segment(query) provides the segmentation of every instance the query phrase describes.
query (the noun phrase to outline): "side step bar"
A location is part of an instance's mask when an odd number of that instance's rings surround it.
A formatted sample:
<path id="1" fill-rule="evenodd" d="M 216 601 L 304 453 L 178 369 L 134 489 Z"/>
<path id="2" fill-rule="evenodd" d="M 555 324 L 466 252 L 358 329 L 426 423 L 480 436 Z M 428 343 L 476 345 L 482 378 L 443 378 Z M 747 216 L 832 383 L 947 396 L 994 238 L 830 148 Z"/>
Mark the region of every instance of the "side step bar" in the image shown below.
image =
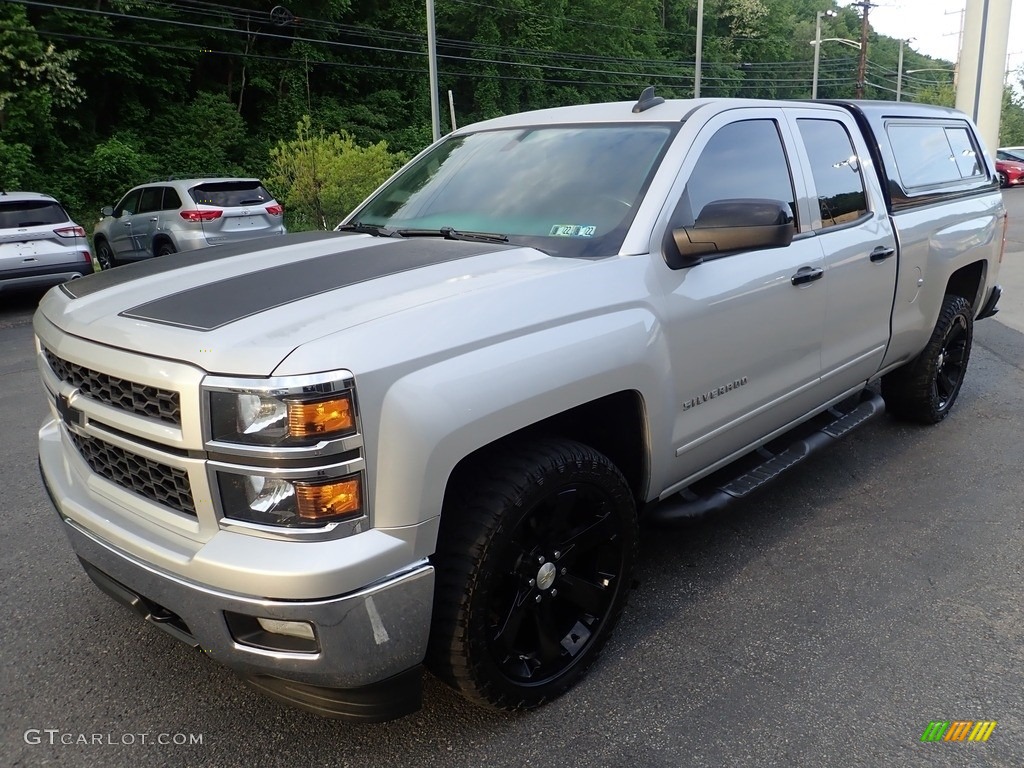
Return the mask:
<path id="1" fill-rule="evenodd" d="M 831 445 L 851 431 L 883 413 L 885 406 L 881 396 L 866 390 L 860 397 L 860 401 L 852 410 L 844 411 L 833 408 L 794 430 L 789 442 L 773 450 L 762 447 L 747 457 L 753 457 L 754 462 L 740 460 L 734 464 L 741 467 L 738 471 L 730 466 L 722 469 L 681 492 L 653 506 L 646 512 L 645 520 L 653 525 L 668 526 L 692 520 L 723 509 L 736 501 L 747 497 L 788 470 L 799 464 L 813 454 Z M 769 444 L 777 446 L 789 436 L 785 435 Z"/>

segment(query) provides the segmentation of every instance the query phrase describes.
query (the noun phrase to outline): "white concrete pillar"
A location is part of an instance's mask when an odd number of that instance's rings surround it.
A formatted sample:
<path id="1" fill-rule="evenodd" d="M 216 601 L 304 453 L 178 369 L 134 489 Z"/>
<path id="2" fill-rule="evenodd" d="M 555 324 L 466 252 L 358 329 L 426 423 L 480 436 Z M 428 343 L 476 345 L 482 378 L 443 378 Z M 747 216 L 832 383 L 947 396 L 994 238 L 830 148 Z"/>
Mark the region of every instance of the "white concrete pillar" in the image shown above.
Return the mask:
<path id="1" fill-rule="evenodd" d="M 959 73 L 956 95 L 956 107 L 971 116 L 977 125 L 988 150 L 993 154 L 998 144 L 999 125 L 1004 84 L 1004 69 L 1009 31 L 1011 0 L 966 0 L 966 5 Z"/>

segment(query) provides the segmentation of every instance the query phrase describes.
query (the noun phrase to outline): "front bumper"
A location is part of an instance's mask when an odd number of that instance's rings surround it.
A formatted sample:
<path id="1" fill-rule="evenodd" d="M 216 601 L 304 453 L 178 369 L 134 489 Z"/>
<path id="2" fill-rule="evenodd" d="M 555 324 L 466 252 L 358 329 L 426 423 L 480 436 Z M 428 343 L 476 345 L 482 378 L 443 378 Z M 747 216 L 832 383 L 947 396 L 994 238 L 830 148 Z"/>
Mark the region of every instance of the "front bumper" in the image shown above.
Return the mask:
<path id="1" fill-rule="evenodd" d="M 230 668 L 260 690 L 287 703 L 327 716 L 372 721 L 393 719 L 415 711 L 420 705 L 420 672 L 428 638 L 435 570 L 426 560 L 415 562 L 382 580 L 358 590 L 330 598 L 303 600 L 272 599 L 230 592 L 194 582 L 145 563 L 105 541 L 69 517 L 61 502 L 73 489 L 62 487 L 66 476 L 60 472 L 47 472 L 46 462 L 39 463 L 45 487 L 63 521 L 66 534 L 91 579 L 109 595 L 142 615 L 147 621 L 181 641 L 193 645 Z M 240 631 L 243 626 L 252 628 L 256 618 L 306 622 L 314 626 L 315 647 L 304 651 L 286 650 L 293 642 L 286 636 Z M 294 547 L 317 547 L 317 542 L 295 542 Z"/>

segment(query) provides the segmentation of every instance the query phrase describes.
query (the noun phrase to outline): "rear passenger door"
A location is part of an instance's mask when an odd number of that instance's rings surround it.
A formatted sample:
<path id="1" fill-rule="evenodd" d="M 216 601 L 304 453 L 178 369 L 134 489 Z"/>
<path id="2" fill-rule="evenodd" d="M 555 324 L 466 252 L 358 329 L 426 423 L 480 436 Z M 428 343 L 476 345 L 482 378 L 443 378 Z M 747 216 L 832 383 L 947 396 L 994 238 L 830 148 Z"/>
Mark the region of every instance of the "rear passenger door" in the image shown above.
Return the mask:
<path id="1" fill-rule="evenodd" d="M 897 269 L 896 242 L 878 179 L 871 168 L 869 151 L 851 116 L 837 110 L 792 110 L 788 114 L 812 202 L 810 227 L 824 258 L 826 302 L 821 351 L 823 395 L 832 397 L 860 385 L 879 370 L 888 343 Z"/>

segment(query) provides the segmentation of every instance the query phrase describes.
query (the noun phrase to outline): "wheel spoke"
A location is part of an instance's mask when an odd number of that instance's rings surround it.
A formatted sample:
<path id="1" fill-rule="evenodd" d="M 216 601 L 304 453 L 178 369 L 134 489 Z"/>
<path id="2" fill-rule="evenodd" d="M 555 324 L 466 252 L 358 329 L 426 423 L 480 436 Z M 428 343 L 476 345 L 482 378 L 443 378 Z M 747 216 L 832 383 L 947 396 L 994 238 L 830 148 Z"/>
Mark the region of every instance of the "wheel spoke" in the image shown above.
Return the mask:
<path id="1" fill-rule="evenodd" d="M 570 563 L 574 561 L 580 556 L 593 550 L 603 544 L 614 539 L 618 532 L 613 515 L 606 513 L 602 517 L 571 536 L 556 547 L 562 554 L 564 559 Z"/>
<path id="2" fill-rule="evenodd" d="M 595 617 L 600 618 L 606 610 L 611 591 L 610 587 L 601 586 L 583 578 L 570 574 L 563 574 L 558 579 L 558 597 L 563 598 L 588 614 Z"/>
<path id="3" fill-rule="evenodd" d="M 541 662 L 546 665 L 555 662 L 561 657 L 563 650 L 560 640 L 556 635 L 555 625 L 555 618 L 551 610 L 550 602 L 545 602 L 538 607 L 534 614 L 536 626 L 538 643 L 538 655 Z"/>
<path id="4" fill-rule="evenodd" d="M 528 611 L 527 602 L 533 592 L 532 588 L 518 591 L 512 603 L 501 622 L 493 639 L 499 643 L 510 653 L 514 651 L 513 645 L 518 637 L 524 618 Z"/>

